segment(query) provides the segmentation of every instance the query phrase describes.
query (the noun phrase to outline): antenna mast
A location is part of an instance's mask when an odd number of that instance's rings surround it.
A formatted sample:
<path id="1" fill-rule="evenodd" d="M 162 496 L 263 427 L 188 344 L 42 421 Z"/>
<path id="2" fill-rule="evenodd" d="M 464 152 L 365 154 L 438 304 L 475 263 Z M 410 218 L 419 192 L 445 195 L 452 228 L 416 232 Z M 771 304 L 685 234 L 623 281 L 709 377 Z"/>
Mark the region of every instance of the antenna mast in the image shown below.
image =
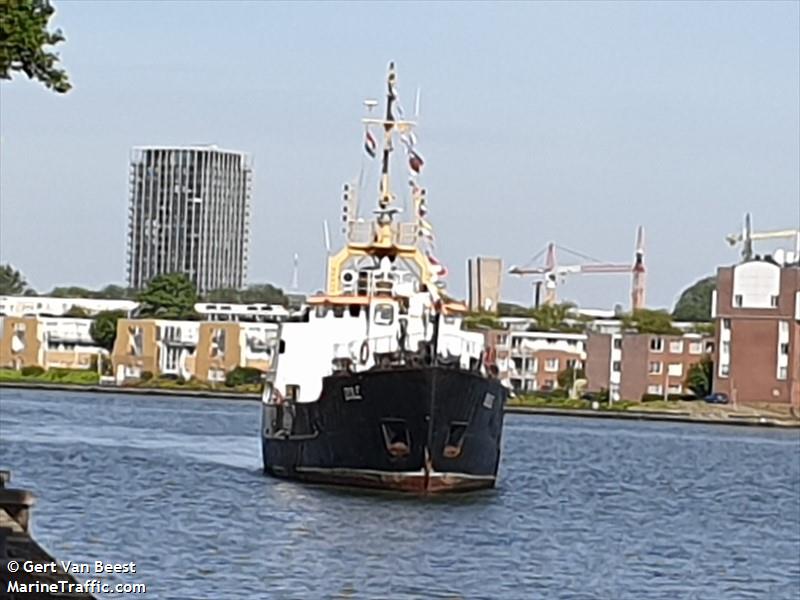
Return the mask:
<path id="1" fill-rule="evenodd" d="M 381 197 L 379 203 L 380 209 L 386 210 L 391 202 L 391 195 L 389 181 L 389 172 L 390 154 L 392 150 L 392 131 L 394 127 L 394 118 L 392 109 L 396 99 L 395 92 L 395 87 L 396 75 L 394 66 L 394 62 L 390 62 L 387 80 L 387 97 L 385 123 L 384 122 L 385 135 L 382 162 L 381 191 L 380 189 Z"/>

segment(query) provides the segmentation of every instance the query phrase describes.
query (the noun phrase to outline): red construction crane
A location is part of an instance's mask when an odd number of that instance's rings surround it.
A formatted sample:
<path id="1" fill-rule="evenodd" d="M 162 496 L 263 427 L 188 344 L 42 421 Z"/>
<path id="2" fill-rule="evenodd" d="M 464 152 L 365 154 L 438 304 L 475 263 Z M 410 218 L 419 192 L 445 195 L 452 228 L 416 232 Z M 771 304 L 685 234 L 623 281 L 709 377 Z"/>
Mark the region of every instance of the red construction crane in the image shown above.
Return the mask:
<path id="1" fill-rule="evenodd" d="M 536 289 L 535 305 L 539 303 L 539 291 L 543 283 L 545 288 L 544 303 L 550 305 L 557 303 L 557 285 L 564 283 L 567 274 L 598 274 L 631 273 L 632 277 L 631 303 L 634 310 L 644 307 L 645 303 L 644 231 L 641 225 L 637 231 L 634 265 L 627 264 L 605 263 L 584 254 L 559 246 L 552 242 L 544 250 L 540 252 L 529 262 L 533 262 L 546 253 L 544 264 L 539 267 L 513 267 L 509 270 L 510 274 L 525 276 L 529 275 L 540 276 L 535 283 Z M 556 253 L 557 249 L 591 262 L 585 264 L 567 265 L 559 265 Z"/>

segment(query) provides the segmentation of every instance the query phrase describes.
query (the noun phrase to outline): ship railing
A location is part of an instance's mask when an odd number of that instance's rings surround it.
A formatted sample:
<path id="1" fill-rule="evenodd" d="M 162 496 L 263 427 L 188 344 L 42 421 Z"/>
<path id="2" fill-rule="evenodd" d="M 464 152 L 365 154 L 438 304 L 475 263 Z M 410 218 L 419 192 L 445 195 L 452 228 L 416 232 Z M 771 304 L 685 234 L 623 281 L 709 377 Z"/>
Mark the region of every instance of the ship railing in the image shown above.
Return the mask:
<path id="1" fill-rule="evenodd" d="M 406 337 L 404 347 L 400 348 L 400 340 L 394 335 L 355 339 L 348 342 L 334 344 L 334 360 L 350 360 L 355 364 L 371 362 L 373 356 L 397 353 L 401 351 L 416 352 L 425 342 L 429 341 L 423 333 L 409 333 Z M 438 356 L 451 361 L 458 360 L 463 368 L 470 368 L 471 360 L 480 358 L 483 349 L 483 345 L 475 341 L 464 338 L 456 334 L 443 334 L 439 336 L 438 347 Z"/>

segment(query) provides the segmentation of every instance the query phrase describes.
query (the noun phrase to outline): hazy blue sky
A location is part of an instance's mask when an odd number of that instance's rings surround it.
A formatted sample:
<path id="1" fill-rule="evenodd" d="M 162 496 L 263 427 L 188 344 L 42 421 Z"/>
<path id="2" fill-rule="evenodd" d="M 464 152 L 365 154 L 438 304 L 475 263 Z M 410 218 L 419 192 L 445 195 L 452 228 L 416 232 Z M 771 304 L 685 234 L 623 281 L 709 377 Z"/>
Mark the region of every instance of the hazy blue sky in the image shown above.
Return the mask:
<path id="1" fill-rule="evenodd" d="M 440 258 L 450 267 L 450 290 L 463 296 L 466 257 L 478 254 L 502 256 L 507 264 L 525 263 L 551 240 L 612 262 L 631 261 L 636 224 L 647 227 L 648 303 L 667 307 L 683 286 L 738 257 L 722 238 L 739 227 L 743 213 L 752 210 L 757 230 L 800 226 L 800 15 L 798 2 L 538 3 L 370 3 L 56 2 L 56 23 L 68 36 L 60 51 L 75 87 L 62 97 L 20 77 L 1 85 L 0 257 L 22 270 L 39 291 L 61 284 L 98 285 L 125 280 L 129 150 L 133 145 L 213 143 L 254 154 L 255 171 L 249 280 L 290 284 L 292 253 L 300 253 L 300 286 L 308 291 L 322 287 L 324 264 L 321 221 L 338 219 L 341 183 L 357 175 L 363 158 L 362 99 L 381 95 L 388 60 L 398 62 L 400 95 L 410 107 L 418 84 L 423 91 L 418 146 L 426 161 L 423 182 L 429 190 L 430 219 L 436 227 Z M 590 306 L 629 305 L 627 276 L 576 276 L 561 290 L 564 296 Z M 507 279 L 503 289 L 510 300 L 530 300 L 530 281 Z"/>

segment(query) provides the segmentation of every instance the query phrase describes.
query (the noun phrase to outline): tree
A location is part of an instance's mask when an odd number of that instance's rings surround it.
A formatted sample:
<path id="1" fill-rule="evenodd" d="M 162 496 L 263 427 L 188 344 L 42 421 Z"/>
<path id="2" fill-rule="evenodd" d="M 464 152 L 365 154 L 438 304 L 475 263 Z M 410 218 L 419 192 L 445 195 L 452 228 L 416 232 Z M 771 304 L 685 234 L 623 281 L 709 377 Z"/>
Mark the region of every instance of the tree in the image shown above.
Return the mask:
<path id="1" fill-rule="evenodd" d="M 552 304 L 551 305 L 545 304 L 533 309 L 529 311 L 528 316 L 532 317 L 536 322 L 535 326 L 531 329 L 542 331 L 577 332 L 583 329 L 581 325 L 574 322 L 583 320 L 573 314 L 574 305 L 570 303 Z"/>
<path id="2" fill-rule="evenodd" d="M 48 295 L 52 297 L 61 298 L 95 298 L 94 293 L 89 289 L 77 286 L 65 286 L 61 287 L 57 287 L 50 291 Z"/>
<path id="3" fill-rule="evenodd" d="M 283 290 L 270 284 L 255 284 L 241 290 L 230 288 L 219 289 L 210 291 L 204 298 L 205 302 L 216 302 L 252 304 L 256 303 L 288 305 L 289 301 Z"/>
<path id="4" fill-rule="evenodd" d="M 87 310 L 82 307 L 76 305 L 72 305 L 64 314 L 65 317 L 80 318 L 86 318 L 91 317 Z"/>
<path id="5" fill-rule="evenodd" d="M 72 87 L 64 70 L 57 67 L 59 60 L 58 54 L 45 48 L 62 42 L 66 40 L 60 29 L 48 32 L 48 22 L 55 11 L 49 0 L 3 0 L 0 4 L 0 78 L 10 80 L 13 72 L 23 72 L 31 79 L 36 79 L 57 93 L 66 93 Z"/>
<path id="6" fill-rule="evenodd" d="M 714 367 L 712 358 L 706 354 L 699 362 L 694 364 L 688 369 L 685 384 L 693 393 L 699 397 L 704 397 L 710 394 L 712 390 L 713 376 Z"/>
<path id="7" fill-rule="evenodd" d="M 0 265 L 0 295 L 25 295 L 29 290 L 28 285 L 23 275 L 9 264 Z"/>
<path id="8" fill-rule="evenodd" d="M 169 319 L 189 319 L 197 317 L 193 307 L 198 299 L 193 283 L 182 273 L 160 274 L 152 279 L 145 290 L 139 294 L 138 299 L 141 304 L 139 311 L 139 316 L 148 316 Z"/>
<path id="9" fill-rule="evenodd" d="M 574 369 L 568 367 L 559 372 L 557 378 L 558 386 L 562 389 L 570 390 L 577 379 L 585 379 L 585 371 L 581 368 Z"/>
<path id="10" fill-rule="evenodd" d="M 253 367 L 240 367 L 238 366 L 226 374 L 225 383 L 226 387 L 235 387 L 240 385 L 253 384 L 258 384 L 262 381 L 264 374 L 261 370 Z"/>
<path id="11" fill-rule="evenodd" d="M 112 352 L 117 333 L 117 322 L 120 318 L 124 318 L 127 315 L 122 311 L 104 311 L 97 314 L 90 328 L 90 335 L 97 345 Z"/>
<path id="12" fill-rule="evenodd" d="M 674 319 L 681 321 L 701 321 L 706 322 L 711 320 L 711 308 L 712 294 L 716 287 L 716 276 L 710 276 L 696 282 L 682 292 L 676 304 L 672 315 Z"/>
<path id="13" fill-rule="evenodd" d="M 674 326 L 670 314 L 665 310 L 638 309 L 629 314 L 623 316 L 622 320 L 624 329 L 631 329 L 635 330 L 639 333 L 644 333 L 668 335 L 671 334 L 676 335 L 682 332 Z"/>
<path id="14" fill-rule="evenodd" d="M 105 299 L 134 299 L 135 295 L 135 292 L 129 288 L 113 284 L 109 284 L 94 293 L 96 298 Z"/>

